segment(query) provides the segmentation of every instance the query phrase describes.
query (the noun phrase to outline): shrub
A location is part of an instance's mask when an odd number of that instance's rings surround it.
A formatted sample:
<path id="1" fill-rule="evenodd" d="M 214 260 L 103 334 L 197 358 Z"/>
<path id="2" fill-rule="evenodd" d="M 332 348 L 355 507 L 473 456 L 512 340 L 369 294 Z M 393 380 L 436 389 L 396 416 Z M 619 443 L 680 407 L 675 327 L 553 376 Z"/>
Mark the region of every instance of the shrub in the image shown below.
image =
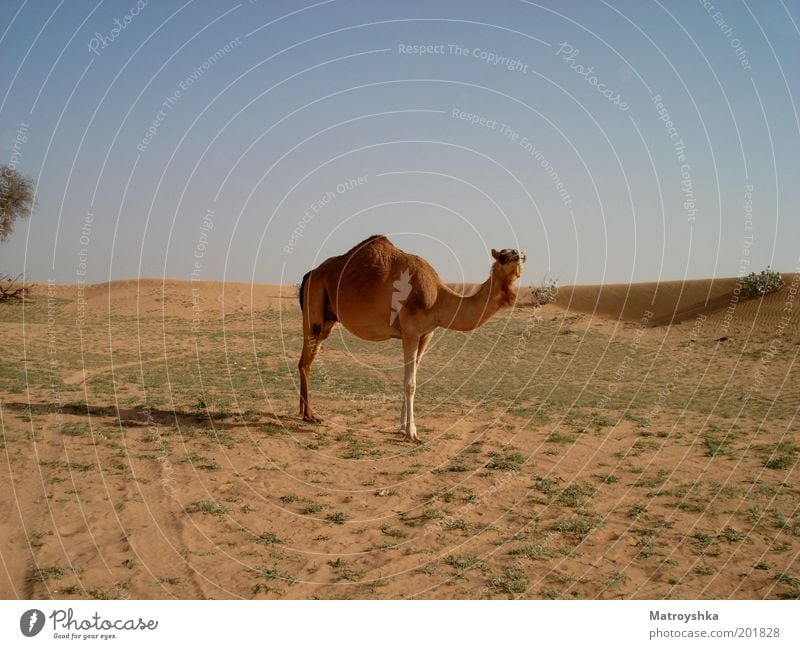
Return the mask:
<path id="1" fill-rule="evenodd" d="M 213 396 L 204 393 L 203 392 L 195 403 L 195 408 L 199 410 L 207 410 L 212 408 L 215 404 L 215 400 Z"/>
<path id="2" fill-rule="evenodd" d="M 558 294 L 558 281 L 555 279 L 545 278 L 539 286 L 531 286 L 532 300 L 534 306 L 541 306 L 555 302 Z"/>
<path id="3" fill-rule="evenodd" d="M 767 268 L 759 273 L 752 272 L 747 276 L 742 279 L 743 292 L 745 296 L 761 296 L 778 291 L 785 285 L 780 273 L 771 269 L 768 265 Z"/>

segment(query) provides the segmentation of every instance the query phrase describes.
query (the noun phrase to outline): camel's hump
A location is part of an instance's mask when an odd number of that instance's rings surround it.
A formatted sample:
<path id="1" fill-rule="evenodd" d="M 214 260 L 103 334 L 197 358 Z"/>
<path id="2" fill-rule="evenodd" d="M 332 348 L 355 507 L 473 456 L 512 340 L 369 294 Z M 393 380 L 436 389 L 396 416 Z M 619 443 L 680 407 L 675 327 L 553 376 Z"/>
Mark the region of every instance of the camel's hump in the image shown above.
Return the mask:
<path id="1" fill-rule="evenodd" d="M 354 246 L 349 252 L 355 252 L 367 246 L 382 246 L 386 245 L 394 247 L 390 240 L 384 235 L 372 235 Z"/>

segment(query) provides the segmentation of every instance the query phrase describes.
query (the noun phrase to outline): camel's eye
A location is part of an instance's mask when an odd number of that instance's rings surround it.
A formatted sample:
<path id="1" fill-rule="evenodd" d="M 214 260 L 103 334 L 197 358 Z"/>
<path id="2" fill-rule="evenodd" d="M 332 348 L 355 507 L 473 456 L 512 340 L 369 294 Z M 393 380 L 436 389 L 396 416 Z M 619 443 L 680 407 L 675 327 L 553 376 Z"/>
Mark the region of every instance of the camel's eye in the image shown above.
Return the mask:
<path id="1" fill-rule="evenodd" d="M 506 263 L 521 261 L 524 261 L 524 253 L 520 253 L 518 250 L 510 249 L 504 249 L 500 254 L 500 262 L 505 264 Z"/>

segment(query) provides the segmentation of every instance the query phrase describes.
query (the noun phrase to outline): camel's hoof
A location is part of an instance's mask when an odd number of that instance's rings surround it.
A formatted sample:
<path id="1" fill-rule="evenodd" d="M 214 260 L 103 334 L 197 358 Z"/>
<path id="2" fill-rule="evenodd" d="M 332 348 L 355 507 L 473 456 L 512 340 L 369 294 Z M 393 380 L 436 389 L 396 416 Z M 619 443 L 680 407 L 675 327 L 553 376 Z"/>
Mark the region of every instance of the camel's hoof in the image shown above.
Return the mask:
<path id="1" fill-rule="evenodd" d="M 303 421 L 306 422 L 316 424 L 320 424 L 324 421 L 321 418 L 314 416 L 303 415 Z"/>
<path id="2" fill-rule="evenodd" d="M 406 435 L 403 438 L 405 442 L 411 442 L 418 445 L 422 445 L 422 443 L 423 443 L 421 439 L 417 437 L 413 437 Z"/>

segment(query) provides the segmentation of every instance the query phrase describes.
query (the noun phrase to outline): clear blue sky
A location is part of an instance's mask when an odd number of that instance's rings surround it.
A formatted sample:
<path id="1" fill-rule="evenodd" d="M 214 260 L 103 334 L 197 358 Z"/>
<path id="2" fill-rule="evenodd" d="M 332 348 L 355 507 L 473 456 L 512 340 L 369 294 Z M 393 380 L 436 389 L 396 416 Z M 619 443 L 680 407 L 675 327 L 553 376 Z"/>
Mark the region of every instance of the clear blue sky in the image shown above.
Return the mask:
<path id="1" fill-rule="evenodd" d="M 310 266 L 374 233 L 388 233 L 401 248 L 426 256 L 447 280 L 483 280 L 489 268 L 488 248 L 521 247 L 529 252 L 524 280 L 532 284 L 548 273 L 566 284 L 739 275 L 744 248 L 753 269 L 795 270 L 800 252 L 800 5 L 796 0 L 769 2 L 612 0 L 608 2 L 347 1 L 307 2 L 40 1 L 0 3 L 0 162 L 12 164 L 38 182 L 38 210 L 0 250 L 0 271 L 25 273 L 30 280 L 66 283 L 140 277 L 294 283 Z"/>

